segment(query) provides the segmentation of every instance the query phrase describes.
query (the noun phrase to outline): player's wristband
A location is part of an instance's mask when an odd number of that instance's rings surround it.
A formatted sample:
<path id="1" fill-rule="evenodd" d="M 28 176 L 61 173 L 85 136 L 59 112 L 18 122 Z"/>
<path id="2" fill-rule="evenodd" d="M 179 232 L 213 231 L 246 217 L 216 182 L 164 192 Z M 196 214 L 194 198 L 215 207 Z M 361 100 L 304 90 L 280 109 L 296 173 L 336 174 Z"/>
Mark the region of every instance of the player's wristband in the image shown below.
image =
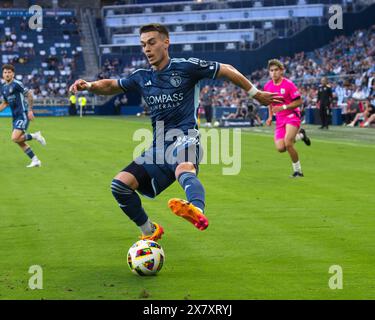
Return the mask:
<path id="1" fill-rule="evenodd" d="M 282 106 L 283 110 L 286 110 L 287 108 L 287 106 L 285 104 Z"/>
<path id="2" fill-rule="evenodd" d="M 248 92 L 249 97 L 251 98 L 255 96 L 259 91 L 254 85 L 252 87 Z"/>
<path id="3" fill-rule="evenodd" d="M 89 92 L 92 87 L 92 83 L 91 82 L 87 82 L 88 84 L 88 89 L 87 89 Z"/>

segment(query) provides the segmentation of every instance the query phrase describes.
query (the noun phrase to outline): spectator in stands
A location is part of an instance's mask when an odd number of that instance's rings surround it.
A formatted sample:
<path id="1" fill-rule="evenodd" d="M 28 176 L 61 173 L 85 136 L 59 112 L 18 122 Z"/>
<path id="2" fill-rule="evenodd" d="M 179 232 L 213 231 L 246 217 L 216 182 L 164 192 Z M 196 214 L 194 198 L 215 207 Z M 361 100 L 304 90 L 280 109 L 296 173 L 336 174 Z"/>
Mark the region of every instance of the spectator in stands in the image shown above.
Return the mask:
<path id="1" fill-rule="evenodd" d="M 329 44 L 310 53 L 298 53 L 291 57 L 285 57 L 281 58 L 288 70 L 288 77 L 297 83 L 302 95 L 305 108 L 316 108 L 318 83 L 323 76 L 330 77 L 330 82 L 332 86 L 332 97 L 336 107 L 342 108 L 342 113 L 346 123 L 350 123 L 354 117 L 352 108 L 358 111 L 355 103 L 347 110 L 348 101 L 352 96 L 362 99 L 372 95 L 375 89 L 375 25 L 368 29 L 356 31 L 350 36 L 338 36 Z M 110 78 L 127 75 L 138 68 L 149 67 L 144 57 L 135 56 L 126 64 L 117 57 L 105 59 L 98 78 Z M 246 98 L 241 96 L 241 91 L 233 87 L 227 81 L 216 85 L 217 90 L 212 94 L 212 104 L 216 106 L 233 106 L 237 108 L 239 104 L 247 103 Z M 250 77 L 253 83 L 258 87 L 262 86 L 268 76 L 267 68 L 253 71 Z M 54 94 L 47 87 L 48 95 Z M 10 38 L 11 44 L 13 49 L 13 42 Z"/>
<path id="2" fill-rule="evenodd" d="M 345 90 L 343 86 L 343 82 L 342 81 L 338 81 L 333 91 L 333 95 L 337 98 L 337 103 L 338 107 L 341 107 L 344 101 L 345 94 Z"/>
<path id="3" fill-rule="evenodd" d="M 364 87 L 361 86 L 357 86 L 355 91 L 352 96 L 355 99 L 359 100 L 363 100 L 365 99 L 367 95 L 366 96 L 366 91 Z"/>
<path id="4" fill-rule="evenodd" d="M 360 126 L 363 127 L 369 127 L 374 121 L 375 123 L 375 93 L 374 91 L 371 97 L 369 97 L 367 101 L 371 108 L 372 108 L 370 112 L 371 112 L 371 114 L 367 120 L 363 122 Z"/>
<path id="5" fill-rule="evenodd" d="M 367 30 L 361 30 L 354 32 L 352 36 L 342 36 L 338 37 L 328 45 L 316 50 L 312 54 L 298 53 L 291 57 L 285 57 L 281 59 L 287 67 L 289 71 L 289 78 L 297 83 L 302 93 L 305 108 L 315 107 L 317 100 L 317 90 L 320 79 L 324 76 L 334 76 L 331 81 L 334 101 L 336 106 L 342 109 L 342 114 L 346 113 L 347 100 L 354 95 L 361 98 L 366 97 L 371 94 L 375 87 L 374 85 L 375 65 L 373 56 L 375 52 L 375 25 Z M 148 67 L 144 57 L 134 56 L 128 65 L 123 65 L 121 60 L 117 58 L 106 59 L 98 78 L 107 78 L 127 75 L 132 72 L 137 68 Z M 216 86 L 218 88 L 212 96 L 212 104 L 216 106 L 232 106 L 237 107 L 239 103 L 246 102 L 246 98 L 241 97 L 241 91 L 226 82 L 221 83 Z M 268 75 L 267 69 L 260 69 L 253 72 L 250 77 L 254 84 L 261 87 Z M 352 90 L 355 82 L 363 89 Z M 346 78 L 336 79 L 342 75 L 346 75 Z M 236 98 L 240 101 L 235 102 Z"/>
<path id="6" fill-rule="evenodd" d="M 248 110 L 248 116 L 251 122 L 251 126 L 257 125 L 258 126 L 263 126 L 263 122 L 260 117 L 259 114 L 259 108 L 260 106 L 258 102 L 254 100 L 248 100 L 247 108 Z"/>
<path id="7" fill-rule="evenodd" d="M 372 114 L 367 120 L 367 121 L 363 123 L 364 124 L 360 126 L 362 127 L 369 127 L 370 125 L 371 124 L 375 122 L 375 114 Z"/>
<path id="8" fill-rule="evenodd" d="M 370 98 L 366 99 L 363 104 L 365 105 L 364 111 L 362 112 L 357 113 L 354 118 L 353 121 L 348 124 L 348 127 L 353 127 L 356 125 L 357 121 L 362 120 L 365 122 L 366 122 L 371 115 L 375 113 L 375 107 L 373 106 L 372 106 Z"/>
<path id="9" fill-rule="evenodd" d="M 67 84 L 72 79 L 73 73 L 75 73 L 78 59 L 81 59 L 81 51 L 75 49 L 63 49 L 56 45 L 64 44 L 73 46 L 74 42 L 69 39 L 69 35 L 74 34 L 74 27 L 63 31 L 52 36 L 47 27 L 37 33 L 28 27 L 28 19 L 24 17 L 8 17 L 0 19 L 1 28 L 4 32 L 0 36 L 0 54 L 4 63 L 19 64 L 19 79 L 29 87 L 34 89 L 36 94 L 36 98 L 53 97 L 67 97 L 67 85 L 64 88 L 61 84 Z M 76 18 L 64 17 L 48 18 L 49 22 L 56 24 L 56 28 L 60 26 L 60 22 L 65 18 L 66 26 L 76 26 Z M 49 41 L 53 40 L 56 47 L 47 47 L 44 37 L 48 37 Z M 36 71 L 32 70 L 31 64 L 35 65 Z M 51 56 L 46 56 L 47 51 Z M 48 85 L 51 81 L 54 85 Z M 57 87 L 56 83 L 60 84 Z"/>
<path id="10" fill-rule="evenodd" d="M 373 95 L 375 91 L 375 71 L 373 71 L 372 70 L 371 75 L 368 79 L 367 88 L 368 88 L 369 96 Z"/>
<path id="11" fill-rule="evenodd" d="M 344 125 L 347 125 L 352 122 L 356 114 L 361 112 L 360 110 L 359 103 L 355 100 L 353 98 L 349 98 L 347 102 L 347 105 L 345 113 L 342 114 Z"/>
<path id="12" fill-rule="evenodd" d="M 116 116 L 121 114 L 121 106 L 125 106 L 123 105 L 127 104 L 128 100 L 125 94 L 124 94 L 120 97 L 121 96 L 117 96 L 114 102 L 114 107 Z"/>
<path id="13" fill-rule="evenodd" d="M 121 98 L 121 103 L 122 105 L 126 105 L 128 103 L 128 99 L 126 95 L 127 94 L 123 94 Z"/>
<path id="14" fill-rule="evenodd" d="M 4 0 L 0 2 L 0 8 L 12 8 L 13 6 L 13 1 L 9 0 Z"/>
<path id="15" fill-rule="evenodd" d="M 235 113 L 231 113 L 224 119 L 244 119 L 247 117 L 248 113 L 247 105 L 244 103 L 237 105 L 236 111 Z"/>
<path id="16" fill-rule="evenodd" d="M 289 71 L 289 78 L 300 85 L 300 89 L 309 87 L 304 96 L 310 96 L 310 90 L 316 90 L 317 85 L 316 80 L 324 76 L 354 75 L 348 77 L 345 85 L 341 84 L 337 86 L 336 93 L 338 106 L 345 108 L 347 98 L 352 96 L 353 92 L 351 86 L 356 81 L 359 86 L 368 86 L 368 83 L 364 83 L 365 78 L 364 74 L 370 78 L 375 70 L 374 55 L 375 49 L 375 25 L 367 30 L 359 30 L 349 37 L 343 36 L 338 37 L 328 45 L 319 49 L 315 50 L 313 54 L 308 56 L 304 52 L 296 54 L 293 58 L 287 57 L 281 58 Z M 267 70 L 263 69 L 252 72 L 251 79 L 258 79 L 263 83 L 267 76 Z M 309 102 L 307 107 L 311 107 L 313 104 Z"/>

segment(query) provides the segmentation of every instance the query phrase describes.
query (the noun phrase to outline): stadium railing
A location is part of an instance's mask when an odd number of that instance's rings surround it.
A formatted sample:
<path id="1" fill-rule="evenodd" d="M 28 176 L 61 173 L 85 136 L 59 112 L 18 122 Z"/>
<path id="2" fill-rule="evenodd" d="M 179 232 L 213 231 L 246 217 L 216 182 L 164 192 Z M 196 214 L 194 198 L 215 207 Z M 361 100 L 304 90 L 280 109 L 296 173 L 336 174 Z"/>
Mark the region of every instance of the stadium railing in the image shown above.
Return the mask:
<path id="1" fill-rule="evenodd" d="M 211 31 L 189 32 L 175 32 L 170 34 L 171 42 L 174 44 L 201 43 L 214 42 L 235 42 L 250 41 L 254 41 L 254 29 L 245 29 L 241 30 L 231 30 Z M 139 34 L 124 34 L 122 35 L 112 35 L 112 44 L 120 44 L 126 46 L 139 46 Z"/>
<path id="2" fill-rule="evenodd" d="M 94 42 L 94 47 L 96 51 L 97 56 L 99 57 L 100 55 L 100 49 L 99 49 L 101 42 L 99 34 L 97 29 L 95 23 L 93 16 L 93 12 L 89 9 L 85 9 L 87 10 L 81 10 L 81 17 L 86 20 L 89 26 L 91 35 Z"/>
<path id="3" fill-rule="evenodd" d="M 199 12 L 180 12 L 182 11 L 159 13 L 139 14 L 129 15 L 109 14 L 103 17 L 107 28 L 118 27 L 130 25 L 135 26 L 140 26 L 147 23 L 155 23 L 172 24 L 195 23 L 212 21 L 213 22 L 221 21 L 258 20 L 266 20 L 285 19 L 293 17 L 319 17 L 323 16 L 324 9 L 324 5 L 315 4 L 317 5 L 309 5 L 291 6 L 283 7 L 279 6 L 275 7 L 268 7 L 252 8 L 251 10 L 241 9 L 212 10 Z"/>

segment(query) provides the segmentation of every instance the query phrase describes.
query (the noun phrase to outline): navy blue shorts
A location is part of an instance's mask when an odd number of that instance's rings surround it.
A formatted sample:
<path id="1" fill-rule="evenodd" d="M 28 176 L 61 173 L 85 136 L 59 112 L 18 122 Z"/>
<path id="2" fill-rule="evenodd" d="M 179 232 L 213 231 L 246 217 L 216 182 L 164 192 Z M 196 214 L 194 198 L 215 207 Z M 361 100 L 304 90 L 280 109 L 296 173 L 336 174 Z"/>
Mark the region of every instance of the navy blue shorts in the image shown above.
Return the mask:
<path id="1" fill-rule="evenodd" d="M 13 130 L 17 129 L 18 130 L 24 131 L 24 132 L 28 129 L 29 123 L 30 122 L 27 116 L 27 114 L 22 115 L 24 116 L 19 116 L 15 118 L 13 118 Z"/>
<path id="2" fill-rule="evenodd" d="M 155 197 L 167 188 L 176 180 L 175 171 L 178 165 L 183 162 L 189 162 L 193 163 L 198 175 L 199 163 L 202 158 L 202 149 L 199 140 L 199 132 L 196 137 L 188 136 L 181 136 L 176 138 L 174 142 L 168 143 L 162 147 L 158 146 L 152 146 L 133 161 L 143 167 L 150 178 L 146 185 L 140 183 L 141 188 L 138 189 L 139 192 L 148 197 L 153 198 Z"/>

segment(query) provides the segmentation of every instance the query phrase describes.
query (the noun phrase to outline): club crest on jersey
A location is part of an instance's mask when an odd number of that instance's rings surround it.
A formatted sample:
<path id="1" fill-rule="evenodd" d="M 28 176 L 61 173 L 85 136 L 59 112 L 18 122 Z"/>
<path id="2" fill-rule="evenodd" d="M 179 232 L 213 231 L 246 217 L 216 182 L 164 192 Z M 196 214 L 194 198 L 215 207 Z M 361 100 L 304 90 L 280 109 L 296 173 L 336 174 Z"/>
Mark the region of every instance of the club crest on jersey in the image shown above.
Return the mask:
<path id="1" fill-rule="evenodd" d="M 280 94 L 285 94 L 285 89 L 283 88 L 281 88 L 280 92 L 282 93 Z"/>
<path id="2" fill-rule="evenodd" d="M 200 67 L 204 68 L 208 66 L 208 62 L 204 60 L 200 60 L 199 63 Z"/>
<path id="3" fill-rule="evenodd" d="M 182 78 L 176 73 L 172 73 L 172 77 L 171 75 L 170 81 L 171 85 L 175 87 L 176 88 L 180 86 L 182 82 Z"/>

